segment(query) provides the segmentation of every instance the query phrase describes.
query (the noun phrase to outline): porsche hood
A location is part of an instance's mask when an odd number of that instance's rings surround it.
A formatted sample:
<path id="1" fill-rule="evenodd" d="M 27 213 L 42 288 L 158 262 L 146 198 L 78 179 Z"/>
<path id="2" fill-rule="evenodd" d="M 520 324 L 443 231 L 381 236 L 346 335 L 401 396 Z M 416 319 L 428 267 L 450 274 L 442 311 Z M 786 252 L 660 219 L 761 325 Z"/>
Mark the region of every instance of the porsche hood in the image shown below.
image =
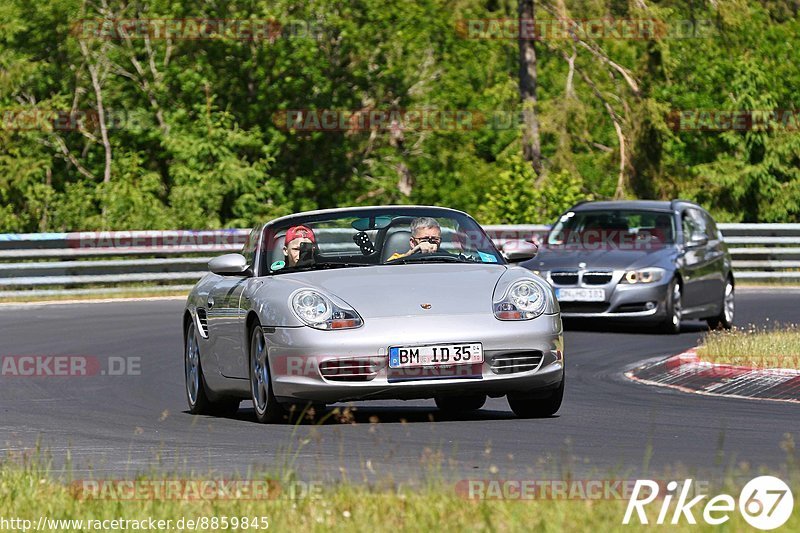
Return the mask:
<path id="1" fill-rule="evenodd" d="M 277 279 L 281 281 L 279 294 L 271 293 L 269 299 L 288 299 L 292 292 L 301 288 L 318 288 L 341 299 L 355 309 L 363 318 L 423 315 L 453 315 L 483 313 L 490 313 L 492 308 L 492 297 L 499 280 L 508 269 L 505 265 L 475 264 L 436 264 L 387 265 L 310 271 L 274 276 L 264 287 L 269 292 L 269 285 L 278 289 Z"/>

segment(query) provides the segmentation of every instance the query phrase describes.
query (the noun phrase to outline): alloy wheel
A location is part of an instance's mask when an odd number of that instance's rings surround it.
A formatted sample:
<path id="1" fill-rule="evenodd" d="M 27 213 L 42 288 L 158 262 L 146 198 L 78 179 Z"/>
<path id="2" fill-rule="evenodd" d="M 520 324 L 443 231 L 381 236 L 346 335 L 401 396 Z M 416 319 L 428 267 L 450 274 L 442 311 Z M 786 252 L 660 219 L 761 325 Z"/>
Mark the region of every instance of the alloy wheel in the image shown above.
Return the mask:
<path id="1" fill-rule="evenodd" d="M 725 291 L 724 304 L 724 315 L 726 323 L 732 324 L 734 319 L 735 305 L 734 288 L 731 282 L 729 280 L 726 285 Z"/>
<path id="2" fill-rule="evenodd" d="M 199 353 L 199 348 L 195 334 L 195 326 L 192 322 L 187 331 L 185 357 L 185 368 L 186 386 L 187 394 L 190 405 L 194 405 L 197 403 L 198 393 L 200 386 Z"/>
<path id="3" fill-rule="evenodd" d="M 258 413 L 265 413 L 269 399 L 270 377 L 266 346 L 263 332 L 257 327 L 252 337 L 251 348 L 251 390 L 254 407 Z"/>
<path id="4" fill-rule="evenodd" d="M 672 296 L 672 323 L 676 328 L 679 327 L 682 316 L 681 288 L 679 284 L 675 283 L 673 287 Z"/>

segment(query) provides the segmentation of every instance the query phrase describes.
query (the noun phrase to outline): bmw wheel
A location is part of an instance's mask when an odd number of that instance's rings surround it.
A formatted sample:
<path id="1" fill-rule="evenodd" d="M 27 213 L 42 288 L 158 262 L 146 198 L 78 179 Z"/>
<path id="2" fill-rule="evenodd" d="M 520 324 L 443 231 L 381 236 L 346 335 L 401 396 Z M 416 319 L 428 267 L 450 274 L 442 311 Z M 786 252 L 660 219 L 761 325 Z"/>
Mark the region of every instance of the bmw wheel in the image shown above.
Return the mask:
<path id="1" fill-rule="evenodd" d="M 201 361 L 199 345 L 197 338 L 195 325 L 192 320 L 187 327 L 184 353 L 186 393 L 190 414 L 233 414 L 238 410 L 239 400 L 232 398 L 224 398 L 211 400 L 211 394 L 205 382 Z"/>
<path id="2" fill-rule="evenodd" d="M 726 282 L 725 291 L 721 305 L 721 310 L 718 316 L 708 319 L 707 322 L 711 329 L 717 329 L 721 327 L 725 329 L 731 329 L 733 325 L 735 306 L 735 295 L 733 281 L 730 277 Z"/>
<path id="3" fill-rule="evenodd" d="M 256 323 L 251 334 L 250 351 L 250 373 L 251 395 L 257 419 L 259 423 L 274 423 L 282 420 L 284 416 L 284 410 L 278 403 L 273 393 L 265 338 L 262 328 Z"/>
<path id="4" fill-rule="evenodd" d="M 665 333 L 674 334 L 680 333 L 680 324 L 682 317 L 682 294 L 681 285 L 677 278 L 673 278 L 667 290 L 667 296 L 665 300 L 665 306 L 667 315 L 665 320 L 662 324 L 662 329 Z"/>

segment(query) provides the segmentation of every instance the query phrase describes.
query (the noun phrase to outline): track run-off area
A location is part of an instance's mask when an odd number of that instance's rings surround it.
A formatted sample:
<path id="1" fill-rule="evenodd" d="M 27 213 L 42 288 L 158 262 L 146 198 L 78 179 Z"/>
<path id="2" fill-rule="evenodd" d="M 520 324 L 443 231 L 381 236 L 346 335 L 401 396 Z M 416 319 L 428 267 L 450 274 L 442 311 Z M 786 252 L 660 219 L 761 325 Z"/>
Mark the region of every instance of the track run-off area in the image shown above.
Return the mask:
<path id="1" fill-rule="evenodd" d="M 696 345 L 706 330 L 705 323 L 685 321 L 680 335 L 664 335 L 638 327 L 566 323 L 565 344 L 567 379 L 564 404 L 556 417 L 527 421 L 515 418 L 504 399 L 489 399 L 481 411 L 460 417 L 443 416 L 431 401 L 359 402 L 346 418 L 331 416 L 322 424 L 258 425 L 249 401 L 243 402 L 237 415 L 225 419 L 187 414 L 183 370 L 181 321 L 182 299 L 152 301 L 0 306 L 0 356 L 20 361 L 21 356 L 78 356 L 88 367 L 88 375 L 52 376 L 0 375 L 0 433 L 4 455 L 32 454 L 38 446 L 58 468 L 68 463 L 73 477 L 132 477 L 141 473 L 185 473 L 245 476 L 254 472 L 296 472 L 300 479 L 375 482 L 386 480 L 416 480 L 431 476 L 449 479 L 500 477 L 521 479 L 572 476 L 637 476 L 647 472 L 684 471 L 696 476 L 719 474 L 730 468 L 767 468 L 778 471 L 787 463 L 787 435 L 800 443 L 800 406 L 786 403 L 694 395 L 632 382 L 623 373 L 642 362 L 677 354 Z M 800 322 L 800 289 L 742 289 L 738 293 L 736 325 Z"/>

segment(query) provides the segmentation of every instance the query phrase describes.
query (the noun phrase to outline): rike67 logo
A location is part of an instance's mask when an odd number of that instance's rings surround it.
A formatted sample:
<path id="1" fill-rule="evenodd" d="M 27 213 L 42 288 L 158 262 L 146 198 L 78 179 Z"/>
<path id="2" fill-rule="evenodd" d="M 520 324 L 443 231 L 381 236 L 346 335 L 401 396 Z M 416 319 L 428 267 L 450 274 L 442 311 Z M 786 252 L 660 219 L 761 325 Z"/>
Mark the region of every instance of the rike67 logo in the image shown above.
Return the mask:
<path id="1" fill-rule="evenodd" d="M 702 519 L 709 525 L 721 525 L 728 521 L 732 512 L 738 510 L 749 525 L 760 530 L 773 530 L 785 524 L 792 515 L 794 503 L 792 492 L 786 483 L 777 477 L 769 476 L 760 476 L 749 481 L 740 492 L 738 502 L 729 494 L 720 494 L 701 504 L 709 495 L 701 494 L 692 498 L 692 480 L 687 478 L 682 485 L 675 481 L 668 483 L 661 501 L 661 506 L 655 523 L 661 525 L 667 523 L 677 525 L 684 519 L 689 524 L 697 524 L 694 512 L 701 513 Z M 649 524 L 645 508 L 659 497 L 660 485 L 653 480 L 637 480 L 630 498 L 623 520 L 623 524 L 630 524 L 635 512 L 640 524 Z M 671 504 L 677 495 L 674 510 Z"/>

